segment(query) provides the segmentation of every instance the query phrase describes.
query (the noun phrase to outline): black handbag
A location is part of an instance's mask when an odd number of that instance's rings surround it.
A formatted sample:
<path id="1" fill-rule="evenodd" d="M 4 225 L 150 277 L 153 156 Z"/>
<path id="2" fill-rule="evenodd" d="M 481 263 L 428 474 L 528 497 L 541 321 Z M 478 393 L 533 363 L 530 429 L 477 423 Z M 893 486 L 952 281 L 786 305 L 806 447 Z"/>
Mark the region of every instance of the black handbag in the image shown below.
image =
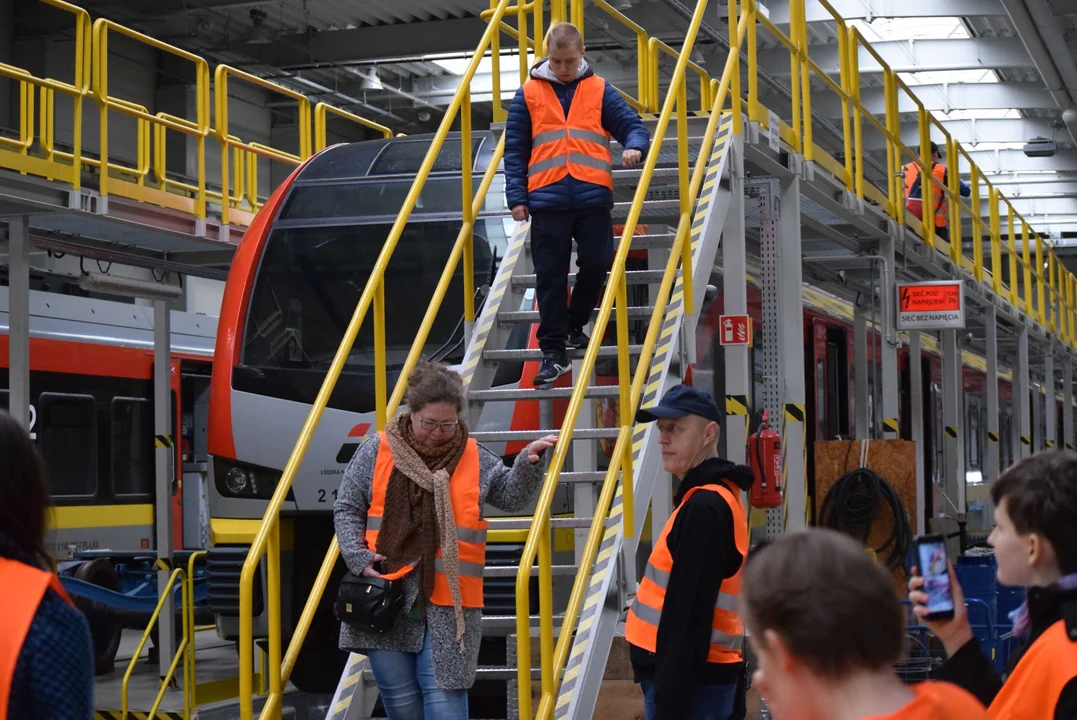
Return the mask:
<path id="1" fill-rule="evenodd" d="M 339 620 L 363 631 L 381 634 L 391 631 L 404 606 L 404 594 L 403 579 L 389 579 L 382 577 L 370 577 L 353 575 L 350 571 L 345 574 L 340 584 L 334 609 L 334 613 Z"/>

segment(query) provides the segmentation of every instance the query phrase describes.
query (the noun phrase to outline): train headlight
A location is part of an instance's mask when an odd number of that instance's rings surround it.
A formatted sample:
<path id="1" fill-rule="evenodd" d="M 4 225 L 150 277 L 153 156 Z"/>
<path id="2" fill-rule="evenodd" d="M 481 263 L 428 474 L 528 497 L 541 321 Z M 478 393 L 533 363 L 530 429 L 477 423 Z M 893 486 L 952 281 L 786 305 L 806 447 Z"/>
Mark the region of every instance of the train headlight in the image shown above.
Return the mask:
<path id="1" fill-rule="evenodd" d="M 225 480 L 227 488 L 233 495 L 242 495 L 248 484 L 248 475 L 242 468 L 234 467 L 227 473 Z"/>

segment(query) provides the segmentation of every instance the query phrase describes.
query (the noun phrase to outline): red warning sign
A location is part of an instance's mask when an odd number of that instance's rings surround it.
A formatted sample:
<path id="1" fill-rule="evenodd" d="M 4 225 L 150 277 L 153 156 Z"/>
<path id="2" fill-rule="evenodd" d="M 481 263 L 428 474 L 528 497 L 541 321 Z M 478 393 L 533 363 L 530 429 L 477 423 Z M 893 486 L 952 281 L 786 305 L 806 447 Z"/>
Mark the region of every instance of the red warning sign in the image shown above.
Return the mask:
<path id="1" fill-rule="evenodd" d="M 724 346 L 752 346 L 752 318 L 748 315 L 723 315 L 719 317 L 720 337 L 720 344 Z"/>
<path id="2" fill-rule="evenodd" d="M 965 324 L 964 309 L 963 286 L 958 280 L 897 285 L 898 304 L 897 323 L 899 329 L 950 329 L 963 328 Z"/>

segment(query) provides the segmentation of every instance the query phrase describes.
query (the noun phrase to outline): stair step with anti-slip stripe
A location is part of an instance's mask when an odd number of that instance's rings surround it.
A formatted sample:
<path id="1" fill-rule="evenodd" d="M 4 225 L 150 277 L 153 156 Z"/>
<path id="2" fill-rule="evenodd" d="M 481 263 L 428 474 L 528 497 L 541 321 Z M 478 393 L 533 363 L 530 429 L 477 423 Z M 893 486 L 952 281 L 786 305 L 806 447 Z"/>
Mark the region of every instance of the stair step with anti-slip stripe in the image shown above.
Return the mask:
<path id="1" fill-rule="evenodd" d="M 633 236 L 630 247 L 634 250 L 649 249 L 668 249 L 672 247 L 675 240 L 675 235 L 671 233 L 666 234 L 657 234 L 637 235 Z M 531 237 L 529 233 L 525 245 L 529 250 L 531 246 Z M 618 235 L 615 239 L 615 245 L 620 239 Z M 576 245 L 575 240 L 573 243 L 573 248 L 575 251 Z"/>
<path id="2" fill-rule="evenodd" d="M 470 437 L 478 442 L 510 442 L 517 441 L 526 442 L 539 439 L 551 434 L 557 434 L 562 431 L 556 429 L 536 429 L 532 430 L 504 431 L 474 431 L 469 433 Z M 588 428 L 584 429 L 576 429 L 572 434 L 572 440 L 615 439 L 619 433 L 619 428 Z"/>
<path id="3" fill-rule="evenodd" d="M 518 566 L 487 566 L 484 570 L 484 578 L 516 578 L 518 571 Z M 574 565 L 551 565 L 551 574 L 561 576 L 576 575 L 578 571 L 578 567 Z M 531 576 L 534 577 L 538 575 L 538 566 L 531 567 Z"/>
<path id="4" fill-rule="evenodd" d="M 513 530 L 530 529 L 533 523 L 533 518 L 515 518 L 509 519 L 487 518 L 490 529 L 507 530 Z M 552 517 L 550 523 L 552 528 L 562 528 L 583 529 L 590 528 L 593 518 L 579 517 Z M 620 522 L 618 518 L 612 522 Z"/>
<path id="5" fill-rule="evenodd" d="M 606 471 L 597 472 L 591 471 L 575 471 L 573 472 L 563 472 L 559 474 L 558 479 L 559 483 L 598 483 L 603 482 L 606 476 Z"/>
<path id="6" fill-rule="evenodd" d="M 555 387 L 553 388 L 538 388 L 532 389 L 520 388 L 477 390 L 469 392 L 468 399 L 477 402 L 500 401 L 514 401 L 548 399 L 569 399 L 574 391 L 574 387 Z M 603 397 L 619 397 L 619 387 L 614 385 L 606 386 L 592 386 L 587 389 L 586 396 L 590 398 Z"/>
<path id="7" fill-rule="evenodd" d="M 499 313 L 497 316 L 498 321 L 506 323 L 518 323 L 523 322 L 532 323 L 536 323 L 540 321 L 540 315 L 538 311 L 508 311 Z M 634 306 L 627 308 L 627 316 L 630 318 L 639 318 L 650 317 L 654 310 L 653 306 Z M 592 314 L 592 318 L 597 317 L 598 312 L 597 310 Z"/>
<path id="8" fill-rule="evenodd" d="M 482 624 L 484 631 L 489 630 L 508 630 L 515 634 L 517 618 L 515 615 L 482 615 Z M 529 615 L 530 626 L 534 629 L 538 629 L 539 617 L 536 615 Z M 553 615 L 554 626 L 557 627 L 564 617 L 562 613 Z"/>
<path id="9" fill-rule="evenodd" d="M 508 349 L 506 350 L 484 350 L 482 356 L 485 361 L 494 362 L 539 360 L 543 359 L 543 351 L 539 349 Z M 601 346 L 598 352 L 598 358 L 612 358 L 618 356 L 618 348 L 614 346 Z M 585 353 L 584 349 L 567 351 L 570 359 L 582 359 Z M 642 345 L 630 345 L 628 349 L 630 356 L 638 356 L 642 350 Z"/>
<path id="10" fill-rule="evenodd" d="M 626 278 L 629 285 L 644 284 L 661 283 L 665 270 L 636 270 L 625 272 Z M 536 283 L 536 274 L 522 274 L 513 277 L 511 281 L 514 286 L 529 288 L 534 287 Z M 568 284 L 573 287 L 576 281 L 577 273 L 568 273 Z"/>
<path id="11" fill-rule="evenodd" d="M 643 203 L 641 215 L 652 217 L 658 216 L 675 218 L 679 217 L 680 211 L 680 199 L 669 199 L 665 200 L 648 200 Z M 634 204 L 630 201 L 625 201 L 621 202 L 615 202 L 612 212 L 613 216 L 627 216 L 629 208 Z"/>

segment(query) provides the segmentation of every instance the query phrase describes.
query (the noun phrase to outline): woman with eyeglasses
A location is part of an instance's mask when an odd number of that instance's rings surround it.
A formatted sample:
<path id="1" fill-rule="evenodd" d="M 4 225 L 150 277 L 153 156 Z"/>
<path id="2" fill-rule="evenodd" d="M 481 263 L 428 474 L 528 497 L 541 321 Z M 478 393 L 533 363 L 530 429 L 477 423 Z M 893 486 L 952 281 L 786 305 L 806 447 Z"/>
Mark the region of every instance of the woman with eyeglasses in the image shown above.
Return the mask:
<path id="1" fill-rule="evenodd" d="M 442 366 L 424 362 L 411 373 L 404 399 L 408 410 L 389 421 L 385 430 L 362 445 L 347 467 L 334 509 L 335 529 L 347 568 L 355 575 L 403 577 L 404 605 L 389 632 L 375 634 L 342 622 L 340 649 L 367 655 L 389 720 L 468 720 L 467 692 L 474 681 L 481 637 L 486 526 L 482 511 L 487 503 L 507 512 L 520 512 L 537 496 L 543 477 L 539 461 L 544 452 L 555 445 L 557 437 L 552 434 L 528 445 L 507 468 L 500 457 L 468 437 L 468 429 L 460 417 L 466 403 L 460 375 Z"/>

